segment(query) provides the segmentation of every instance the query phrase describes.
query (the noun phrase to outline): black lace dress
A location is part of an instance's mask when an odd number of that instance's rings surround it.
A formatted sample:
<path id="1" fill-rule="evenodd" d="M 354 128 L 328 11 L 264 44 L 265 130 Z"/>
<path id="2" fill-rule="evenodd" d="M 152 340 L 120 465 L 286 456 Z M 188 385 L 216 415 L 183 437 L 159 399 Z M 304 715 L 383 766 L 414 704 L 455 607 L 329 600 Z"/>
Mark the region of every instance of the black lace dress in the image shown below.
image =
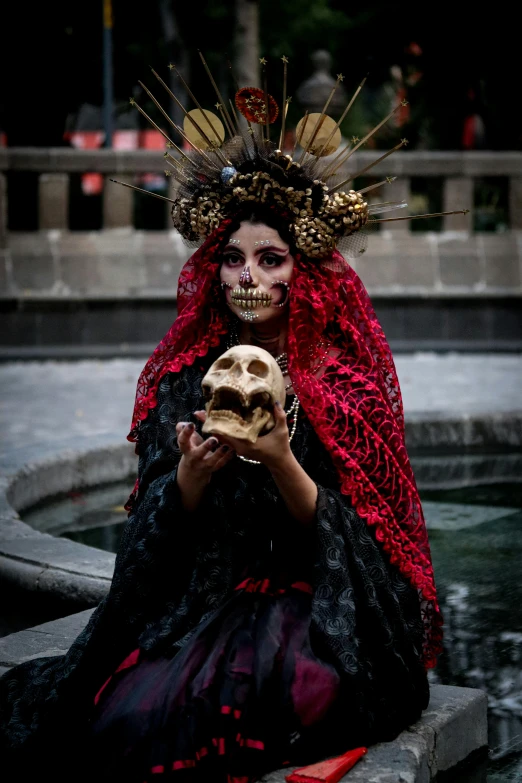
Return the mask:
<path id="1" fill-rule="evenodd" d="M 422 627 L 417 593 L 391 563 L 368 527 L 339 492 L 335 470 L 306 417 L 301 414 L 291 449 L 319 489 L 315 523 L 308 529 L 291 519 L 266 468 L 234 460 L 214 475 L 197 514 L 183 512 L 176 481 L 177 451 L 175 424 L 202 406 L 201 381 L 206 367 L 193 366 L 178 376 L 167 375 L 161 382 L 157 405 L 141 428 L 139 448 L 140 490 L 119 550 L 111 590 L 66 656 L 35 660 L 17 667 L 0 680 L 1 769 L 16 769 L 15 780 L 50 769 L 57 780 L 74 776 L 131 783 L 165 779 L 225 783 L 248 783 L 269 770 L 290 763 L 304 763 L 360 745 L 391 738 L 418 718 L 428 701 L 428 685 L 421 659 Z"/>

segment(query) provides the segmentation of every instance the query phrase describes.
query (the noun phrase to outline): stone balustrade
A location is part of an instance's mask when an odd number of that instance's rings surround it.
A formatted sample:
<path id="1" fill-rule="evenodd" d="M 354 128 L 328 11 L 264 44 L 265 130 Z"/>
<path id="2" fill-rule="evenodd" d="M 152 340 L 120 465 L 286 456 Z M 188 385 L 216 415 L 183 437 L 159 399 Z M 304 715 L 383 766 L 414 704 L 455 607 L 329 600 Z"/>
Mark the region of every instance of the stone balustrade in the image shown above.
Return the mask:
<path id="1" fill-rule="evenodd" d="M 105 174 L 103 228 L 127 227 L 133 225 L 133 191 L 112 185 L 110 177 L 132 177 L 141 173 L 162 173 L 165 167 L 162 157 L 156 151 L 138 150 L 134 151 L 19 148 L 2 148 L 0 152 L 0 240 L 6 243 L 8 230 L 6 172 L 37 172 L 39 176 L 39 229 L 68 229 L 69 173 L 95 172 Z M 433 177 L 444 178 L 442 211 L 467 208 L 471 211 L 466 215 L 451 216 L 444 219 L 444 231 L 470 231 L 473 224 L 473 184 L 477 177 L 507 177 L 509 182 L 509 208 L 511 229 L 522 229 L 522 152 L 433 152 L 413 151 L 397 153 L 372 169 L 372 177 L 396 176 L 398 180 L 390 185 L 386 192 L 387 200 L 409 200 L 411 177 Z M 363 168 L 379 155 L 372 152 L 359 152 L 352 157 L 342 170 L 346 176 Z M 408 221 L 390 225 L 390 230 L 408 231 Z"/>
<path id="2" fill-rule="evenodd" d="M 112 176 L 131 183 L 141 174 L 163 172 L 164 161 L 158 151 L 138 151 L 0 148 L 0 306 L 5 334 L 0 335 L 0 353 L 39 346 L 155 343 L 174 316 L 178 272 L 191 252 L 173 230 L 141 231 L 134 228 L 134 192 L 110 182 Z M 370 171 L 374 178 L 397 177 L 380 197 L 390 200 L 410 200 L 414 178 L 439 178 L 442 189 L 442 210 L 469 209 L 469 214 L 444 217 L 440 231 L 412 231 L 412 220 L 382 224 L 382 231 L 370 233 L 368 253 L 352 263 L 368 288 L 384 326 L 395 348 L 520 349 L 522 340 L 522 152 L 440 152 L 400 151 Z M 104 176 L 102 231 L 71 231 L 69 221 L 70 175 L 94 171 Z M 508 229 L 501 232 L 473 232 L 475 181 L 490 177 L 505 178 L 509 192 Z M 7 181 L 24 171 L 38 174 L 38 232 L 9 231 Z M 362 169 L 380 154 L 375 152 L 358 152 L 346 164 L 344 176 Z M 165 203 L 165 229 L 170 227 L 169 204 Z"/>

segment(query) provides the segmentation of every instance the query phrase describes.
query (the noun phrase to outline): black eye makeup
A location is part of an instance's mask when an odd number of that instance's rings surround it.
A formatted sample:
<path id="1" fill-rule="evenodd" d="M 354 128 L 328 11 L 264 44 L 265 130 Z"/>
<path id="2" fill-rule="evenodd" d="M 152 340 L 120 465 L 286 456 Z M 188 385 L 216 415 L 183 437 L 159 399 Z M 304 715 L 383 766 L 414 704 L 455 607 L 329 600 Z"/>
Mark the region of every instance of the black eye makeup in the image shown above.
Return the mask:
<path id="1" fill-rule="evenodd" d="M 274 268 L 278 267 L 286 261 L 288 257 L 288 251 L 283 249 L 279 251 L 269 248 L 255 255 L 258 257 L 254 263 L 255 264 L 269 268 Z M 223 263 L 230 267 L 234 267 L 242 265 L 246 262 L 244 255 L 236 249 L 232 248 L 223 252 Z"/>
<path id="2" fill-rule="evenodd" d="M 281 265 L 285 260 L 287 256 L 286 255 L 281 255 L 273 253 L 267 253 L 263 255 L 260 261 L 263 265 L 271 267 L 276 267 Z"/>
<path id="3" fill-rule="evenodd" d="M 236 252 L 225 252 L 223 256 L 223 262 L 228 265 L 233 266 L 244 263 L 244 258 Z"/>

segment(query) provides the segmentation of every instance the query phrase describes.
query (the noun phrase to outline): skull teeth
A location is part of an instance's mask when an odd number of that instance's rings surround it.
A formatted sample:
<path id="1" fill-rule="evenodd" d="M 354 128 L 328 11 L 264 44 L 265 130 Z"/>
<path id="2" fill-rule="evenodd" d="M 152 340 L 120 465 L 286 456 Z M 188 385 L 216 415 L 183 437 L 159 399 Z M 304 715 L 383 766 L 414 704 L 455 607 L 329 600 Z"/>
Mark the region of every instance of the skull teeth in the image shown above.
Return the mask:
<path id="1" fill-rule="evenodd" d="M 259 307 L 270 307 L 271 303 L 271 299 L 241 299 L 234 296 L 232 298 L 232 302 L 237 305 L 245 309 L 255 309 Z"/>
<path id="2" fill-rule="evenodd" d="M 209 413 L 209 418 L 213 419 L 217 418 L 222 419 L 227 419 L 236 421 L 242 425 L 245 426 L 247 423 L 243 418 L 234 412 L 229 410 L 221 409 L 213 410 Z"/>
<path id="3" fill-rule="evenodd" d="M 225 419 L 237 422 L 239 424 L 244 427 L 249 425 L 251 423 L 250 419 L 255 419 L 261 417 L 265 412 L 261 407 L 257 407 L 249 412 L 249 422 L 236 413 L 226 409 L 219 409 L 211 410 L 208 415 L 208 419 Z"/>
<path id="4" fill-rule="evenodd" d="M 266 292 L 256 291 L 257 290 L 246 289 L 241 286 L 236 286 L 233 290 L 231 296 L 232 302 L 246 310 L 255 309 L 260 306 L 266 307 L 270 307 L 272 299 L 272 296 Z"/>

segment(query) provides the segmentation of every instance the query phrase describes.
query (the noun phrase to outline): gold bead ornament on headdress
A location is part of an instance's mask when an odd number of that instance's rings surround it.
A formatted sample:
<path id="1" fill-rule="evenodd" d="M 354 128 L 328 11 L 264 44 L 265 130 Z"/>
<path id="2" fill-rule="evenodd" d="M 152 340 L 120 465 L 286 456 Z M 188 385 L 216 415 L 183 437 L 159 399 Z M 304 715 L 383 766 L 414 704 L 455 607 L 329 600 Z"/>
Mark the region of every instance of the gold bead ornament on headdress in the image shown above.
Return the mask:
<path id="1" fill-rule="evenodd" d="M 344 187 L 407 144 L 406 138 L 358 172 L 339 181 L 341 168 L 406 102 L 402 101 L 376 126 L 361 139 L 355 137 L 342 148 L 340 127 L 367 80 L 363 79 L 337 122 L 326 113 L 343 75 L 339 73 L 321 113 L 305 114 L 298 124 L 292 154 L 283 154 L 287 111 L 291 98 L 287 96 L 287 76 L 288 58 L 283 55 L 283 98 L 281 111 L 267 87 L 266 58 L 261 58 L 263 88 L 236 87 L 235 101 L 227 106 L 201 51 L 201 60 L 217 97 L 216 109 L 220 116 L 202 107 L 175 66 L 169 65 L 179 78 L 189 98 L 197 108 L 187 110 L 162 78 L 152 68 L 152 73 L 184 115 L 183 126 L 176 125 L 145 84 L 139 83 L 166 121 L 182 140 L 176 144 L 132 98 L 131 103 L 165 138 L 167 148 L 164 157 L 169 167 L 165 173 L 178 183 L 175 198 L 170 199 L 123 182 L 113 181 L 172 203 L 172 217 L 174 226 L 189 244 L 198 244 L 212 233 L 226 217 L 232 217 L 248 205 L 259 205 L 276 211 L 287 221 L 297 249 L 310 258 L 323 259 L 342 241 L 343 251 L 348 256 L 359 255 L 365 248 L 363 228 L 373 223 L 429 217 L 424 215 L 375 220 L 370 216 L 407 206 L 406 202 L 389 202 L 368 205 L 365 194 L 396 179 L 390 177 L 358 191 Z M 270 127 L 280 115 L 281 125 L 278 147 L 270 138 Z M 469 210 L 459 210 L 436 215 L 461 214 Z"/>

